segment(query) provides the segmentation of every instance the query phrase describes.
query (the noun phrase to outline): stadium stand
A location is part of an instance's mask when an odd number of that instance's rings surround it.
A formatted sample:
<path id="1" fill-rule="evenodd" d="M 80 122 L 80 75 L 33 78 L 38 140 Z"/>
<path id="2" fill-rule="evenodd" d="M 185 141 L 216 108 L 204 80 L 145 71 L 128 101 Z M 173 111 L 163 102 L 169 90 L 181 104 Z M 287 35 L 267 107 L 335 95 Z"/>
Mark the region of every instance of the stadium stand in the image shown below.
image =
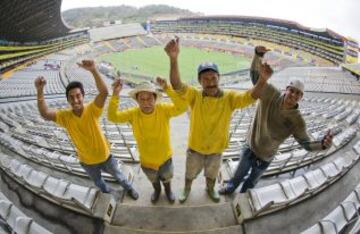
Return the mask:
<path id="1" fill-rule="evenodd" d="M 360 83 L 356 79 L 356 78 L 347 72 L 344 72 L 341 68 L 331 67 L 318 68 L 316 67 L 304 67 L 300 68 L 289 68 L 282 71 L 278 73 L 273 77 L 272 81 L 279 87 L 284 87 L 290 78 L 297 77 L 305 82 L 307 92 L 308 91 L 319 92 L 346 93 L 355 94 L 360 92 Z"/>
<path id="2" fill-rule="evenodd" d="M 69 40 L 67 38 L 62 41 L 58 43 L 50 44 L 46 44 L 39 48 L 36 46 L 27 46 L 26 49 L 21 46 L 0 46 L 0 72 L 4 73 L 9 70 L 20 64 L 30 61 L 48 54 L 56 52 L 69 47 L 72 47 L 79 44 L 86 43 L 88 39 L 87 35 L 83 35 L 79 37 L 77 36 Z"/>
<path id="3" fill-rule="evenodd" d="M 215 234 L 252 233 L 357 233 L 359 229 L 359 192 L 360 122 L 359 99 L 360 87 L 355 73 L 357 65 L 342 64 L 342 68 L 331 66 L 341 64 L 345 61 L 347 39 L 330 30 L 315 31 L 290 21 L 249 17 L 195 17 L 176 20 L 156 21 L 151 25 L 152 33 L 147 34 L 140 24 L 119 25 L 90 30 L 90 37 L 86 31 L 71 31 L 62 20 L 60 14 L 60 1 L 11 1 L 5 0 L 1 7 L 18 9 L 1 14 L 0 19 L 0 73 L 7 75 L 0 82 L 0 232 L 27 233 L 188 233 Z M 49 106 L 55 108 L 67 108 L 64 94 L 66 85 L 71 81 L 78 80 L 84 83 L 87 101 L 93 99 L 97 87 L 88 73 L 78 68 L 76 62 L 85 58 L 96 58 L 102 55 L 134 49 L 139 50 L 164 44 L 176 35 L 180 36 L 182 46 L 198 48 L 209 51 L 224 51 L 251 59 L 256 45 L 262 44 L 273 50 L 265 58 L 276 70 L 270 82 L 283 89 L 291 77 L 298 77 L 305 82 L 307 92 L 300 105 L 311 138 L 320 140 L 329 128 L 334 134 L 333 146 L 325 152 L 307 152 L 291 137 L 280 146 L 279 152 L 256 187 L 245 193 L 222 197 L 220 203 L 214 204 L 208 199 L 202 183 L 195 181 L 188 203 L 170 205 L 160 199 L 157 205 L 150 204 L 148 197 L 152 188 L 145 180 L 140 168 L 136 145 L 130 124 L 115 125 L 107 120 L 105 110 L 99 123 L 109 142 L 112 153 L 119 162 L 119 166 L 140 191 L 140 199 L 135 202 L 124 197 L 124 191 L 119 191 L 120 200 L 115 201 L 113 195 L 101 193 L 87 177 L 77 158 L 74 148 L 65 131 L 51 122 L 45 121 L 39 115 L 36 104 L 33 83 L 36 76 L 44 76 L 48 79 L 45 93 Z M 225 152 L 219 182 L 223 183 L 233 175 L 239 160 L 239 151 L 244 143 L 254 115 L 255 106 L 233 113 L 229 134 L 230 139 L 228 148 Z M 180 189 L 183 183 L 184 157 L 188 121 L 187 114 L 172 120 L 175 171 L 174 184 Z M 248 68 L 221 74 L 221 86 L 232 89 L 246 89 L 251 87 Z M 147 74 L 120 73 L 134 84 L 149 79 Z M 137 104 L 126 95 L 130 89 L 125 87 L 119 108 L 126 109 Z M 104 74 L 104 79 L 109 88 L 116 74 Z M 114 179 L 104 172 L 104 179 L 115 189 Z M 29 18 L 31 10 L 36 9 L 38 16 Z M 30 30 L 19 40 L 21 30 Z M 7 26 L 19 21 L 16 29 Z"/>
<path id="4" fill-rule="evenodd" d="M 328 29 L 322 30 L 312 30 L 294 22 L 267 18 L 255 17 L 247 17 L 208 16 L 204 17 L 197 17 L 181 18 L 177 20 L 161 20 L 153 22 L 152 29 L 152 33 L 206 33 L 228 35 L 259 40 L 272 42 L 278 44 L 287 46 L 296 50 L 302 50 L 323 58 L 330 61 L 335 64 L 339 64 L 345 61 L 344 56 L 346 38 Z"/>
<path id="5" fill-rule="evenodd" d="M 104 27 L 89 30 L 89 32 L 91 40 L 95 42 L 118 38 L 127 37 L 135 35 L 142 35 L 146 34 L 146 32 L 143 27 L 139 24 L 128 24 L 122 25 L 124 24 L 116 25 L 111 25 Z"/>
<path id="6" fill-rule="evenodd" d="M 52 234 L 50 232 L 38 224 L 31 218 L 22 213 L 20 209 L 15 206 L 5 195 L 0 192 L 0 220 L 4 221 L 6 225 L 6 230 L 3 230 L 4 233 L 11 232 L 21 234 L 35 234 L 39 233 L 44 234 Z M 0 229 L 1 232 L 1 226 Z"/>
<path id="7" fill-rule="evenodd" d="M 54 123 L 44 121 L 40 116 L 36 110 L 36 106 L 29 103 L 27 105 L 21 106 L 13 105 L 0 113 L 0 117 L 5 123 L 9 125 L 12 137 L 23 141 L 33 145 L 51 150 L 55 150 L 66 155 L 63 157 L 58 157 L 61 161 L 69 155 L 76 155 L 75 150 L 66 133 L 62 128 L 57 127 Z M 112 151 L 115 157 L 123 160 L 132 162 L 138 160 L 137 156 L 135 155 L 136 145 L 131 129 L 126 125 L 116 125 L 110 124 L 104 117 L 102 120 L 102 128 L 110 143 Z M 57 100 L 58 101 L 48 103 L 51 108 L 66 108 L 67 104 L 64 102 Z M 134 105 L 133 101 L 129 100 L 128 102 L 122 102 L 121 108 L 128 108 Z M 67 163 L 73 162 L 79 168 L 77 158 L 69 156 L 74 160 L 67 160 Z M 103 116 L 107 116 L 105 112 Z"/>
<path id="8" fill-rule="evenodd" d="M 89 41 L 88 36 L 85 31 L 72 32 L 70 28 L 63 22 L 60 12 L 61 1 L 31 1 L 27 2 L 19 1 L 9 1 L 7 0 L 2 2 L 2 6 L 0 10 L 0 72 L 3 73 L 17 65 L 66 48 L 75 46 Z M 37 12 L 36 17 L 34 17 L 34 12 Z M 15 21 L 19 23 L 14 24 Z"/>
<path id="9" fill-rule="evenodd" d="M 342 67 L 344 70 L 348 71 L 355 76 L 356 76 L 357 80 L 358 81 L 359 81 L 360 75 L 360 63 L 356 63 L 358 64 L 343 64 Z"/>
<path id="10" fill-rule="evenodd" d="M 308 234 L 337 233 L 341 233 L 348 226 L 358 219 L 359 215 L 360 202 L 360 198 L 359 194 L 360 186 L 358 185 L 341 204 L 325 217 L 313 226 L 306 230 L 301 233 L 304 234 Z M 355 233 L 359 231 L 359 228 L 355 226 L 349 233 Z"/>

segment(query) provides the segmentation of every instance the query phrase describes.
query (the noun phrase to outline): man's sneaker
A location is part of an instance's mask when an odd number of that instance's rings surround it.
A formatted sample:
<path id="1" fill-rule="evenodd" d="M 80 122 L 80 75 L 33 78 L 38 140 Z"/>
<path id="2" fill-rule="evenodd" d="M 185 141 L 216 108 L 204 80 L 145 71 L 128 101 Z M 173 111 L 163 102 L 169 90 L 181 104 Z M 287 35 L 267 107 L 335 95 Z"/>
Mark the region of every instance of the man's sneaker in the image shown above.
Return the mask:
<path id="1" fill-rule="evenodd" d="M 224 186 L 222 187 L 218 190 L 219 194 L 224 195 L 228 195 L 233 193 L 234 192 L 227 187 L 228 186 Z"/>
<path id="2" fill-rule="evenodd" d="M 180 203 L 184 203 L 187 199 L 189 195 L 191 190 L 188 190 L 184 189 L 179 196 L 179 201 Z"/>
<path id="3" fill-rule="evenodd" d="M 214 189 L 207 189 L 208 196 L 215 202 L 219 202 L 220 201 L 220 197 L 218 192 Z"/>
<path id="4" fill-rule="evenodd" d="M 133 200 L 137 200 L 139 197 L 139 195 L 137 191 L 133 188 L 132 188 L 128 190 L 127 193 Z"/>

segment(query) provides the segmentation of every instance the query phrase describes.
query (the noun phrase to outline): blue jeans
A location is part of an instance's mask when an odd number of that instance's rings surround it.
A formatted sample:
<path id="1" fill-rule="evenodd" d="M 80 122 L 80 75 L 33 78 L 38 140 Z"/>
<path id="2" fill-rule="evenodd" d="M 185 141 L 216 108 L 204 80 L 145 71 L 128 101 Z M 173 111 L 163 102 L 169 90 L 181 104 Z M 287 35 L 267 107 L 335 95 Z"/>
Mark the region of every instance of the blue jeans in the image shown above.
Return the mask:
<path id="1" fill-rule="evenodd" d="M 256 184 L 262 175 L 266 170 L 270 163 L 257 158 L 253 151 L 247 146 L 242 149 L 240 156 L 241 158 L 233 178 L 231 178 L 226 187 L 226 190 L 230 193 L 234 192 L 234 191 L 240 184 L 244 179 L 244 178 L 249 172 L 251 170 L 250 174 L 243 184 L 242 189 L 241 187 L 240 193 L 245 193 L 249 188 L 253 188 Z"/>
<path id="2" fill-rule="evenodd" d="M 106 184 L 104 180 L 101 175 L 101 171 L 104 171 L 112 175 L 119 183 L 125 190 L 130 190 L 132 187 L 123 173 L 119 170 L 117 161 L 113 157 L 111 154 L 108 159 L 104 162 L 96 164 L 91 165 L 83 164 L 85 163 L 80 163 L 83 168 L 87 173 L 96 186 L 100 188 L 100 190 L 104 193 L 109 193 L 112 189 L 108 186 Z"/>

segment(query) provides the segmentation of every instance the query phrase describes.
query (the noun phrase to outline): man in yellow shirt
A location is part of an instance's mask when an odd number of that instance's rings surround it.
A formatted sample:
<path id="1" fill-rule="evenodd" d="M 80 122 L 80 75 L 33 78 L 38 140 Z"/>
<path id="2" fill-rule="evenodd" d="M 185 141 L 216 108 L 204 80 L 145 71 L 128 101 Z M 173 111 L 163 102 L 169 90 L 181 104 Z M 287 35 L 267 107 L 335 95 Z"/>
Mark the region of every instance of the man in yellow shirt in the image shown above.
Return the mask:
<path id="1" fill-rule="evenodd" d="M 131 124 L 133 131 L 139 149 L 141 168 L 154 187 L 154 192 L 151 196 L 151 202 L 154 203 L 158 201 L 161 191 L 161 187 L 160 180 L 163 183 L 168 201 L 173 204 L 176 198 L 171 190 L 171 180 L 173 176 L 172 151 L 170 143 L 170 131 L 169 122 L 170 118 L 181 114 L 186 111 L 187 103 L 178 97 L 173 90 L 169 88 L 165 80 L 157 77 L 157 82 L 172 100 L 173 104 L 169 103 L 160 102 L 161 97 L 161 93 L 157 91 L 153 85 L 149 83 L 144 83 L 140 84 L 133 90 L 129 94 L 132 98 L 136 100 L 140 107 L 135 107 L 124 110 L 118 111 L 119 101 L 119 94 L 122 88 L 122 80 L 115 81 L 113 85 L 113 95 L 109 104 L 108 119 L 116 123 L 123 123 L 127 122 Z"/>
<path id="2" fill-rule="evenodd" d="M 132 198 L 136 200 L 139 195 L 128 181 L 118 167 L 117 162 L 111 155 L 108 143 L 104 135 L 101 130 L 98 120 L 101 116 L 106 99 L 108 95 L 108 90 L 105 84 L 96 68 L 94 61 L 90 60 L 83 60 L 82 63 L 78 63 L 79 66 L 92 73 L 99 93 L 91 103 L 84 104 L 84 91 L 82 83 L 75 81 L 70 82 L 66 88 L 66 98 L 71 107 L 70 109 L 59 110 L 49 109 L 44 98 L 44 87 L 46 84 L 44 77 L 38 77 L 35 81 L 35 86 L 37 90 L 37 101 L 39 112 L 44 119 L 53 121 L 67 130 L 74 145 L 77 150 L 77 154 L 81 165 L 97 186 L 105 193 L 116 192 L 107 186 L 101 175 L 101 171 L 107 172 L 115 177 L 116 179 Z"/>
<path id="3" fill-rule="evenodd" d="M 204 167 L 204 174 L 206 178 L 207 192 L 210 198 L 216 202 L 220 202 L 220 197 L 218 193 L 214 188 L 216 180 L 221 164 L 221 156 L 223 151 L 227 148 L 228 142 L 229 127 L 232 113 L 236 108 L 243 108 L 253 103 L 261 94 L 262 90 L 272 73 L 272 69 L 266 64 L 261 65 L 261 77 L 253 89 L 243 92 L 223 90 L 219 88 L 219 81 L 220 77 L 217 65 L 213 63 L 204 63 L 199 65 L 198 70 L 198 80 L 202 87 L 201 91 L 192 86 L 186 85 L 181 82 L 178 66 L 178 56 L 180 51 L 179 44 L 179 38 L 172 40 L 166 45 L 165 50 L 170 60 L 170 77 L 171 85 L 178 94 L 187 101 L 191 108 L 190 125 L 186 165 L 185 187 L 179 198 L 180 202 L 185 202 L 190 192 L 191 188 L 192 182 L 202 170 Z"/>

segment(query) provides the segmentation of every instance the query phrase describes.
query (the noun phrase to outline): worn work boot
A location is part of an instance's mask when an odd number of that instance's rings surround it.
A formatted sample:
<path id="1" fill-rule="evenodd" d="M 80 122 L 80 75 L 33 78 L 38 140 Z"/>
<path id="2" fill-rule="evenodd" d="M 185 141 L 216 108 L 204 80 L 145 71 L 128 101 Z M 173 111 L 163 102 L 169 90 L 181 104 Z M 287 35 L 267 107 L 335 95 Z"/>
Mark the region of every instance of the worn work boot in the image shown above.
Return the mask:
<path id="1" fill-rule="evenodd" d="M 171 183 L 169 182 L 165 183 L 163 183 L 165 190 L 166 196 L 169 202 L 172 204 L 175 202 L 175 196 L 171 189 Z"/>
<path id="2" fill-rule="evenodd" d="M 160 181 L 156 181 L 158 182 L 152 183 L 154 190 L 154 191 L 151 196 L 151 201 L 152 203 L 156 203 L 158 200 L 160 196 L 161 190 L 161 186 Z"/>
<path id="3" fill-rule="evenodd" d="M 186 179 L 185 181 L 185 185 L 184 189 L 181 193 L 179 197 L 179 201 L 180 203 L 184 203 L 187 199 L 189 195 L 191 190 L 192 180 Z"/>
<path id="4" fill-rule="evenodd" d="M 208 196 L 215 202 L 219 202 L 220 200 L 220 196 L 218 192 L 214 189 L 215 185 L 215 183 L 216 179 L 214 179 L 206 178 L 207 190 Z"/>

